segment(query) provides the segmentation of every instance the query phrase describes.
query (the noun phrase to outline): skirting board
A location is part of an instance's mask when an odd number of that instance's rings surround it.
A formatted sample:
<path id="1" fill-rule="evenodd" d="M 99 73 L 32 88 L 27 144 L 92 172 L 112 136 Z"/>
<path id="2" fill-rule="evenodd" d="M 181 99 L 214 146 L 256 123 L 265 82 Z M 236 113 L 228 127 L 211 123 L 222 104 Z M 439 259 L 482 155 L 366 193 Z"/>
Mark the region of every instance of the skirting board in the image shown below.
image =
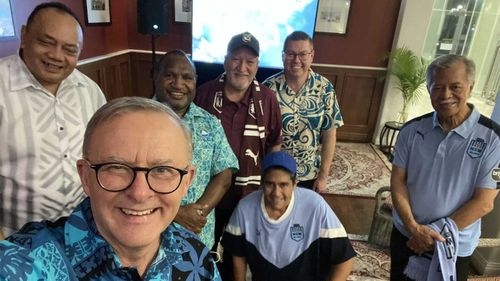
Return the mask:
<path id="1" fill-rule="evenodd" d="M 480 251 L 474 251 L 474 252 L 471 259 L 472 260 L 472 264 L 477 271 L 482 275 L 491 276 L 495 276 L 500 275 L 500 263 L 496 262 L 487 261 Z"/>

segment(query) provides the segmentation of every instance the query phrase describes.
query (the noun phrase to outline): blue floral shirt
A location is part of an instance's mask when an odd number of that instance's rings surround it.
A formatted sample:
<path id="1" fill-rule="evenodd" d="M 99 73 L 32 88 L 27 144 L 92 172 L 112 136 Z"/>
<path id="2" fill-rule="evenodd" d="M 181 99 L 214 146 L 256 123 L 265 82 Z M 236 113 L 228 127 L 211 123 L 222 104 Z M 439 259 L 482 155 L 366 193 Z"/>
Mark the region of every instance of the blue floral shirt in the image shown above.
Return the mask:
<path id="1" fill-rule="evenodd" d="M 193 164 L 196 168 L 196 175 L 194 180 L 191 184 L 186 195 L 181 202 L 182 206 L 190 203 L 194 203 L 203 195 L 206 187 L 213 177 L 224 170 L 229 168 L 236 172 L 238 168 L 238 161 L 229 144 L 222 126 L 220 122 L 217 118 L 193 103 L 191 103 L 188 110 L 182 119 L 188 126 L 191 130 L 192 134 L 193 152 Z M 214 235 L 215 219 L 214 210 L 207 215 L 207 223 L 199 235 L 201 239 L 207 247 L 211 248 L 214 243 Z"/>
<path id="2" fill-rule="evenodd" d="M 276 92 L 282 115 L 282 149 L 292 155 L 296 161 L 298 169 L 297 174 L 298 180 L 303 181 L 317 179 L 321 163 L 320 146 L 320 142 L 321 132 L 334 128 L 340 128 L 343 124 L 343 120 L 341 115 L 334 88 L 330 81 L 321 75 L 309 70 L 308 78 L 304 86 L 296 93 L 287 85 L 284 72 L 282 71 L 268 78 L 263 84 L 267 86 Z"/>
<path id="3" fill-rule="evenodd" d="M 0 280 L 150 280 L 221 280 L 208 248 L 203 245 L 196 235 L 181 227 L 170 225 L 161 235 L 161 245 L 156 257 L 142 279 L 135 268 L 124 267 L 112 248 L 97 231 L 90 207 L 90 201 L 87 197 L 69 217 L 62 218 L 55 222 L 45 221 L 26 224 L 20 231 L 0 242 Z"/>

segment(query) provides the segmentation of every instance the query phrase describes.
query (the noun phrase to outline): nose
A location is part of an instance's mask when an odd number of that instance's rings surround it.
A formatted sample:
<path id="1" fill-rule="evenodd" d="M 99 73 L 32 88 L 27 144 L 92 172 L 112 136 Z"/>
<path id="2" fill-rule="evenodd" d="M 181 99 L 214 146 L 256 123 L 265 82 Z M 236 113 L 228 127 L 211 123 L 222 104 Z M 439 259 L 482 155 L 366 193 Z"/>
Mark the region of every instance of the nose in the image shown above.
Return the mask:
<path id="1" fill-rule="evenodd" d="M 144 201 L 148 198 L 154 195 L 156 193 L 152 190 L 151 190 L 147 181 L 145 172 L 140 172 L 138 171 L 134 180 L 129 188 L 125 190 L 125 192 L 129 197 L 137 202 L 142 202 Z"/>
<path id="2" fill-rule="evenodd" d="M 62 61 L 64 56 L 64 51 L 60 45 L 56 45 L 49 49 L 48 56 L 52 59 L 60 61 Z"/>

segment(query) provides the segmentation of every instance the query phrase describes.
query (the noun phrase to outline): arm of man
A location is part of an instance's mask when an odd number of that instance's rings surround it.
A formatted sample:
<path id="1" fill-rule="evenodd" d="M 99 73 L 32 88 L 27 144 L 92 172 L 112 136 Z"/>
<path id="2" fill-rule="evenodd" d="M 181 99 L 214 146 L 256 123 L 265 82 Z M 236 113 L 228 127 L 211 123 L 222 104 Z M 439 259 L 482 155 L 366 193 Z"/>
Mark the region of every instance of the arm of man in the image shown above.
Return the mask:
<path id="1" fill-rule="evenodd" d="M 494 204 L 495 199 L 499 191 L 498 189 L 476 188 L 474 192 L 473 197 L 451 215 L 450 217 L 456 224 L 459 230 L 463 229 L 477 220 L 481 218 L 493 210 Z"/>
<path id="2" fill-rule="evenodd" d="M 322 133 L 321 161 L 320 170 L 317 178 L 313 186 L 313 189 L 318 192 L 325 192 L 326 188 L 327 179 L 332 162 L 334 157 L 336 142 L 336 128 L 332 128 Z"/>
<path id="3" fill-rule="evenodd" d="M 5 237 L 1 229 L 0 232 L 0 240 L 6 239 L 5 238 Z"/>
<path id="4" fill-rule="evenodd" d="M 232 173 L 231 169 L 226 169 L 213 177 L 208 184 L 202 196 L 198 199 L 196 203 L 184 205 L 180 207 L 174 221 L 180 224 L 186 228 L 196 233 L 200 233 L 207 221 L 206 217 L 219 202 L 230 187 Z"/>
<path id="5" fill-rule="evenodd" d="M 233 267 L 234 273 L 233 271 L 234 277 L 234 281 L 246 281 L 246 268 L 247 266 L 245 257 L 233 256 Z"/>
<path id="6" fill-rule="evenodd" d="M 334 265 L 332 269 L 332 273 L 330 278 L 328 279 L 331 281 L 343 281 L 347 280 L 348 277 L 351 272 L 353 263 L 353 258 L 350 259 L 345 261 L 339 264 Z"/>
<path id="7" fill-rule="evenodd" d="M 391 181 L 391 193 L 394 206 L 403 222 L 406 229 L 411 235 L 407 245 L 411 250 L 419 254 L 420 254 L 433 249 L 434 243 L 435 240 L 444 241 L 444 239 L 441 235 L 430 228 L 428 226 L 417 223 L 412 213 L 411 207 L 410 205 L 408 192 L 406 184 L 406 170 L 393 164 L 392 168 Z"/>

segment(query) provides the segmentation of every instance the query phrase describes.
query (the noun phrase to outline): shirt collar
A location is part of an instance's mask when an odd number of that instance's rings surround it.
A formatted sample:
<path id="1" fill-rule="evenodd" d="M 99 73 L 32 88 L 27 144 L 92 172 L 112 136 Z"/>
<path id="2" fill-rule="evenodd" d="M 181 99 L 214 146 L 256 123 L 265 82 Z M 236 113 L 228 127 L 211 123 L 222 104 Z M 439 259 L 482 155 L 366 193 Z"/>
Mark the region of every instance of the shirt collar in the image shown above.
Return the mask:
<path id="1" fill-rule="evenodd" d="M 114 260 L 118 267 L 123 267 L 118 257 L 110 245 L 99 233 L 92 214 L 90 203 L 90 199 L 86 198 L 73 212 L 68 218 L 67 222 L 64 229 L 65 235 L 65 244 L 68 249 L 78 249 L 82 247 L 81 245 L 86 245 L 85 253 L 80 256 L 76 253 L 72 253 L 71 257 L 73 264 L 87 257 L 86 253 L 92 252 L 97 253 L 103 253 L 97 249 L 104 247 L 107 252 L 112 254 Z M 159 251 L 151 265 L 150 270 L 154 271 L 154 266 L 167 262 L 171 265 L 176 263 L 182 261 L 182 253 L 187 251 L 183 245 L 176 241 L 174 234 L 176 227 L 171 224 L 166 230 L 161 233 L 161 238 Z"/>
<path id="2" fill-rule="evenodd" d="M 451 131 L 456 133 L 464 138 L 466 138 L 471 135 L 473 130 L 472 129 L 474 125 L 478 122 L 480 115 L 480 114 L 477 110 L 473 104 L 468 103 L 467 106 L 468 105 L 471 110 L 471 112 L 469 116 L 457 127 L 451 130 Z M 433 128 L 437 127 L 442 128 L 441 124 L 439 122 L 437 112 L 434 112 L 432 121 L 433 123 Z"/>

